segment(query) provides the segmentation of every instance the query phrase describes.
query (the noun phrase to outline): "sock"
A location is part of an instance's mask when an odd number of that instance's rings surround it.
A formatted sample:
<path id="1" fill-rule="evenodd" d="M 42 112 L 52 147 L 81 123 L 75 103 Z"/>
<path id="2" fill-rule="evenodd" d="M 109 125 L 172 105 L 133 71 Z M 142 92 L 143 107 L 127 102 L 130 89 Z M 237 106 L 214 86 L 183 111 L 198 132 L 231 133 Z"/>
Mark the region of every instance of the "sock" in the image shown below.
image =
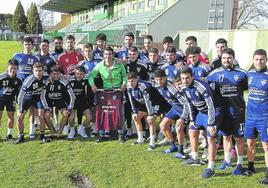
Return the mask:
<path id="1" fill-rule="evenodd" d="M 40 136 L 40 140 L 44 139 L 45 138 L 44 133 L 41 133 Z"/>
<path id="2" fill-rule="evenodd" d="M 242 166 L 243 162 L 243 156 L 239 155 L 237 155 L 237 164 L 241 164 Z"/>
<path id="3" fill-rule="evenodd" d="M 198 158 L 198 152 L 192 152 L 191 155 L 192 153 L 192 158 L 195 160 L 199 159 Z"/>
<path id="4" fill-rule="evenodd" d="M 58 118 L 59 120 L 59 114 L 55 114 L 55 116 L 54 121 L 55 119 L 55 124 L 59 124 Z"/>
<path id="5" fill-rule="evenodd" d="M 266 167 L 265 172 L 265 177 L 268 178 L 268 167 Z"/>
<path id="6" fill-rule="evenodd" d="M 70 132 L 74 132 L 75 131 L 74 127 L 71 127 L 70 125 Z"/>
<path id="7" fill-rule="evenodd" d="M 254 172 L 255 170 L 254 165 L 254 161 L 248 161 L 248 168 L 249 170 Z"/>
<path id="8" fill-rule="evenodd" d="M 150 135 L 150 144 L 151 146 L 155 146 L 155 135 Z"/>
<path id="9" fill-rule="evenodd" d="M 145 135 L 145 131 L 141 131 L 143 139 L 144 137 L 145 139 L 146 133 Z"/>
<path id="10" fill-rule="evenodd" d="M 144 138 L 143 136 L 144 134 L 143 133 L 145 132 L 138 132 L 138 140 L 136 140 L 140 143 L 143 142 Z"/>
<path id="11" fill-rule="evenodd" d="M 178 145 L 178 152 L 183 154 L 184 153 L 183 149 L 183 145 Z"/>
<path id="12" fill-rule="evenodd" d="M 132 135 L 132 130 L 133 129 L 129 128 L 127 129 L 127 133 L 129 136 Z"/>
<path id="13" fill-rule="evenodd" d="M 13 133 L 13 128 L 8 128 L 7 136 L 8 135 L 12 135 Z"/>
<path id="14" fill-rule="evenodd" d="M 224 153 L 224 159 L 229 165 L 231 162 L 231 155 L 229 151 L 225 152 Z"/>
<path id="15" fill-rule="evenodd" d="M 23 133 L 19 133 L 20 138 L 21 137 L 24 137 L 24 133 L 22 132 Z"/>
<path id="16" fill-rule="evenodd" d="M 216 161 L 210 161 L 209 159 L 208 164 L 208 168 L 211 168 L 209 169 L 214 170 L 215 162 Z"/>
<path id="17" fill-rule="evenodd" d="M 170 145 L 170 149 L 171 151 L 175 151 L 176 150 L 176 146 L 174 141 L 173 141 L 169 143 Z"/>

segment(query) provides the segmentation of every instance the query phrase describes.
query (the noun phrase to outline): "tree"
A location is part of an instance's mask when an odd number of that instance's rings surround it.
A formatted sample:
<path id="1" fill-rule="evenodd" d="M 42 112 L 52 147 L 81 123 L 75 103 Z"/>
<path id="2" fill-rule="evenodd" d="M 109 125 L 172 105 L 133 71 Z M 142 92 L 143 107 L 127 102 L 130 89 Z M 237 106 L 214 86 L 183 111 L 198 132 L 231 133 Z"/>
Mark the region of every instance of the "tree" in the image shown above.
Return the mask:
<path id="1" fill-rule="evenodd" d="M 249 28 L 258 28 L 262 27 L 263 21 L 268 18 L 268 0 L 239 0 L 238 11 L 236 29 Z"/>
<path id="2" fill-rule="evenodd" d="M 28 21 L 27 28 L 29 32 L 29 33 L 34 34 L 39 34 L 43 32 L 42 28 L 42 24 L 40 18 L 37 8 L 36 4 L 35 3 L 31 3 L 31 5 L 29 9 L 28 8 L 27 13 Z"/>
<path id="3" fill-rule="evenodd" d="M 27 17 L 25 15 L 24 9 L 20 1 L 19 0 L 15 10 L 14 15 L 12 19 L 12 29 L 17 32 L 22 32 L 26 33 L 27 31 L 26 24 L 27 26 Z"/>

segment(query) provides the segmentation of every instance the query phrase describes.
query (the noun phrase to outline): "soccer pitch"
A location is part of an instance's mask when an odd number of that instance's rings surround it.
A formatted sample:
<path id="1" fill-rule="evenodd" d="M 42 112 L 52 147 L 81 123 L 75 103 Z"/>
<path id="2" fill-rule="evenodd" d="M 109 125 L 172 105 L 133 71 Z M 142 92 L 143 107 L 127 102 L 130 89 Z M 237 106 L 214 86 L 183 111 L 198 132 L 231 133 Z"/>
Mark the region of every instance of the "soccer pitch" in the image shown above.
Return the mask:
<path id="1" fill-rule="evenodd" d="M 26 142 L 18 145 L 15 145 L 11 142 L 5 140 L 7 128 L 6 112 L 5 111 L 1 123 L 0 134 L 1 138 L 0 145 L 0 187 L 34 187 L 32 188 L 41 187 L 75 187 L 70 178 L 71 175 L 78 173 L 86 177 L 97 187 L 162 187 L 207 187 L 248 187 L 252 188 L 259 187 L 263 187 L 257 182 L 264 176 L 264 159 L 261 146 L 258 145 L 255 165 L 257 173 L 250 177 L 235 176 L 231 174 L 232 168 L 225 171 L 220 171 L 216 169 L 216 176 L 212 178 L 204 180 L 200 179 L 200 174 L 207 165 L 199 167 L 188 167 L 181 165 L 181 161 L 174 158 L 174 154 L 165 155 L 161 154 L 161 150 L 168 147 L 159 147 L 154 151 L 147 151 L 147 144 L 136 146 L 131 146 L 132 140 L 127 141 L 123 144 L 119 144 L 117 140 L 97 144 L 92 140 L 82 140 L 78 137 L 73 141 L 63 140 L 59 140 L 44 144 L 40 144 L 39 140 L 29 141 L 28 134 L 29 127 L 28 118 L 25 118 L 25 127 Z M 5 71 L 8 59 L 10 59 L 15 52 L 21 51 L 21 45 L 16 42 L 0 42 L 0 72 Z M 219 151 L 217 157 L 217 167 L 223 158 L 223 151 Z M 17 135 L 17 130 L 15 127 L 13 136 Z M 245 157 L 244 165 L 248 164 Z"/>

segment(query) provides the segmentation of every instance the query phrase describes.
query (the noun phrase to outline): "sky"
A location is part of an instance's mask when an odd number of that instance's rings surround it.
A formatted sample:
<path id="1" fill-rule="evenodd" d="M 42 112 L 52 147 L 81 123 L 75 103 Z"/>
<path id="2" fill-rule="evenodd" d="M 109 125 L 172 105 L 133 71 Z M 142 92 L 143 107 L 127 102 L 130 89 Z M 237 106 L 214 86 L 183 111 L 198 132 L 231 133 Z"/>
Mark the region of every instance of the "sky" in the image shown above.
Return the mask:
<path id="1" fill-rule="evenodd" d="M 0 13 L 7 13 L 14 14 L 15 9 L 17 4 L 19 0 L 0 0 L 1 4 L 0 9 Z M 33 1 L 27 0 L 21 0 L 22 5 L 24 8 L 25 13 L 30 6 L 31 2 L 39 2 L 39 0 L 31 0 Z"/>

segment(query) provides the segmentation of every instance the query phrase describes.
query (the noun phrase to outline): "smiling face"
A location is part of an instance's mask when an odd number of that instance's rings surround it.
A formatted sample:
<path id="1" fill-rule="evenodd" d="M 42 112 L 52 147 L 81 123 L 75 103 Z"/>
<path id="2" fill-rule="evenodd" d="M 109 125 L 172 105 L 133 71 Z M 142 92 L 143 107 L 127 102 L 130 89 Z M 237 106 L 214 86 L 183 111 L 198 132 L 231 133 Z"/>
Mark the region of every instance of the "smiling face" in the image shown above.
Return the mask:
<path id="1" fill-rule="evenodd" d="M 225 53 L 223 53 L 221 57 L 221 61 L 223 66 L 228 69 L 232 67 L 234 59 L 233 55 Z"/>
<path id="2" fill-rule="evenodd" d="M 15 77 L 18 69 L 18 67 L 19 66 L 10 64 L 9 66 L 8 64 L 8 68 L 7 71 L 8 77 L 13 78 Z"/>
<path id="3" fill-rule="evenodd" d="M 154 80 L 157 86 L 162 87 L 166 84 L 167 80 L 167 78 L 165 77 L 155 77 Z"/>
<path id="4" fill-rule="evenodd" d="M 266 67 L 267 59 L 265 55 L 254 55 L 253 59 L 253 63 L 254 67 L 257 71 L 261 71 L 262 70 Z"/>

